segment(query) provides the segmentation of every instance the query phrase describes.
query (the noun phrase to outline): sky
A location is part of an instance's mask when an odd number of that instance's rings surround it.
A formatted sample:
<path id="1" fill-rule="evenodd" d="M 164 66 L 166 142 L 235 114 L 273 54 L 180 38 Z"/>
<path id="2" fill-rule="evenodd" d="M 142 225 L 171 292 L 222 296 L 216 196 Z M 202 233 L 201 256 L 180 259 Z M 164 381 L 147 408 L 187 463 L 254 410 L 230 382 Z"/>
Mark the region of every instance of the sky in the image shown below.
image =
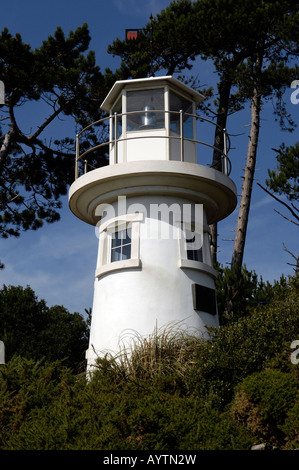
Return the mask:
<path id="1" fill-rule="evenodd" d="M 63 305 L 71 312 L 85 313 L 85 309 L 92 307 L 94 278 L 98 241 L 93 227 L 77 219 L 68 208 L 68 198 L 64 197 L 60 222 L 47 224 L 37 231 L 23 232 L 19 238 L 0 239 L 0 259 L 6 267 L 0 271 L 0 285 L 29 285 L 40 299 L 44 299 L 48 306 Z M 81 1 L 75 0 L 53 0 L 49 2 L 38 0 L 11 0 L 1 4 L 0 29 L 7 27 L 11 34 L 20 33 L 24 42 L 29 43 L 32 48 L 39 47 L 44 39 L 55 32 L 57 26 L 61 26 L 66 34 L 87 22 L 91 37 L 90 49 L 96 52 L 96 60 L 102 71 L 109 66 L 113 71 L 119 64 L 119 60 L 107 54 L 107 48 L 116 37 L 124 38 L 126 28 L 141 28 L 148 22 L 151 14 L 155 15 L 169 4 L 170 0 L 90 0 Z M 292 133 L 282 132 L 273 118 L 272 102 L 263 105 L 258 154 L 245 249 L 244 262 L 247 268 L 255 271 L 264 281 L 275 282 L 282 274 L 286 276 L 293 273 L 292 258 L 284 249 L 283 244 L 292 252 L 298 254 L 298 227 L 278 215 L 274 208 L 289 217 L 288 211 L 258 187 L 256 183 L 264 184 L 267 177 L 267 168 L 275 168 L 275 152 L 271 149 L 278 148 L 283 141 L 288 145 L 294 145 L 298 139 L 298 128 Z M 243 169 L 246 161 L 250 119 L 250 112 L 248 108 L 229 119 L 227 128 L 231 136 L 232 148 L 229 155 L 232 163 L 231 177 L 237 186 L 237 193 L 241 194 Z M 238 212 L 237 208 L 230 216 L 218 224 L 219 238 L 218 242 L 219 248 L 218 259 L 225 267 L 231 260 L 234 232 L 236 227 Z M 196 63 L 191 73 L 199 76 L 203 87 L 215 86 L 217 78 L 210 63 Z M 51 126 L 52 139 L 66 135 L 75 136 L 75 130 L 62 120 Z M 294 90 L 289 87 L 284 97 L 294 120 L 298 123 L 299 105 L 291 103 L 291 95 Z M 29 118 L 23 115 L 24 122 L 29 128 L 38 122 L 38 116 Z"/>

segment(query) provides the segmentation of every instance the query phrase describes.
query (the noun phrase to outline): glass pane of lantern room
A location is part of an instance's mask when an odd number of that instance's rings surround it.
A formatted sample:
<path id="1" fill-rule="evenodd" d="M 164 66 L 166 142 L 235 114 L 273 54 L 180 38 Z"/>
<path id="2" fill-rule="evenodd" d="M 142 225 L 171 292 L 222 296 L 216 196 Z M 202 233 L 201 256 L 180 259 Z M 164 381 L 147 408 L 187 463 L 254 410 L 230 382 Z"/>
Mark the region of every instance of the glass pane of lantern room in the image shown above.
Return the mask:
<path id="1" fill-rule="evenodd" d="M 182 109 L 183 113 L 192 114 L 193 112 L 192 106 L 192 102 L 189 101 L 171 91 L 170 94 L 170 111 L 174 111 L 178 112 Z M 194 137 L 193 132 L 193 118 L 190 116 L 183 115 L 183 129 L 184 137 L 191 139 L 195 138 Z M 170 113 L 170 129 L 180 135 L 180 115 L 177 113 Z"/>
<path id="2" fill-rule="evenodd" d="M 131 91 L 127 91 L 127 112 L 144 111 L 144 113 L 131 114 L 127 115 L 127 130 L 130 131 L 165 128 L 165 122 L 164 113 L 155 113 L 154 110 L 164 110 L 164 89 L 160 89 L 154 89 Z"/>

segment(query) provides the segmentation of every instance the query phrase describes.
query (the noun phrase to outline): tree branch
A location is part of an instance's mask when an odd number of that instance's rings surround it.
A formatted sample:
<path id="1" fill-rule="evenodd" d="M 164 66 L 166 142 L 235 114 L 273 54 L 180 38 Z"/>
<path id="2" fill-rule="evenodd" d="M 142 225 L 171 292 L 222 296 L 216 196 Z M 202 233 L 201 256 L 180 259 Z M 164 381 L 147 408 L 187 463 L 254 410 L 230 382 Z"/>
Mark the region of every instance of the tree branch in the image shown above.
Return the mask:
<path id="1" fill-rule="evenodd" d="M 283 244 L 284 250 L 288 253 L 297 261 L 297 257 L 291 252 L 287 249 L 284 243 Z"/>
<path id="2" fill-rule="evenodd" d="M 0 166 L 1 168 L 4 164 L 9 151 L 10 143 L 12 142 L 15 132 L 15 131 L 12 125 L 9 130 L 6 134 L 5 134 L 3 143 L 2 144 L 0 148 Z"/>
<path id="3" fill-rule="evenodd" d="M 276 196 L 274 195 L 259 183 L 256 184 L 260 187 L 268 194 L 287 208 L 298 221 L 299 221 L 299 217 L 293 210 L 290 206 Z"/>
<path id="4" fill-rule="evenodd" d="M 275 209 L 273 210 L 276 212 L 281 216 L 292 223 L 298 226 L 299 226 L 299 223 L 296 222 L 282 214 L 278 211 Z"/>
<path id="5" fill-rule="evenodd" d="M 33 135 L 27 138 L 28 141 L 34 141 L 42 132 L 63 110 L 69 103 L 69 100 L 68 100 L 61 106 L 51 115 L 49 117 L 38 129 Z"/>
<path id="6" fill-rule="evenodd" d="M 284 243 L 283 244 L 284 250 L 288 253 L 296 260 L 296 264 L 290 263 L 286 263 L 289 265 L 295 267 L 295 273 L 298 274 L 299 272 L 299 256 L 297 257 L 291 252 L 287 249 Z"/>

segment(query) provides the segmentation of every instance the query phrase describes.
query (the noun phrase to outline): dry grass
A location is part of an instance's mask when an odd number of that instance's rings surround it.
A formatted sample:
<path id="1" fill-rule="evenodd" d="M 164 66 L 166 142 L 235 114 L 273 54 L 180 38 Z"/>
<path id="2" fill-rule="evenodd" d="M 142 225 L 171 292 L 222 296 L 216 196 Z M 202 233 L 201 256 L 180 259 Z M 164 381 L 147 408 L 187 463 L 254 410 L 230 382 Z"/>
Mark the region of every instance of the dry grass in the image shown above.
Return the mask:
<path id="1" fill-rule="evenodd" d="M 187 369 L 190 369 L 195 362 L 195 356 L 196 346 L 200 340 L 195 334 L 191 334 L 180 328 L 178 324 L 174 324 L 159 330 L 156 328 L 150 336 L 145 337 L 135 334 L 131 342 L 130 347 L 122 349 L 115 362 L 118 363 L 119 371 L 127 375 L 132 379 L 141 378 L 147 379 L 159 375 L 164 375 L 172 373 L 176 373 L 184 377 Z"/>

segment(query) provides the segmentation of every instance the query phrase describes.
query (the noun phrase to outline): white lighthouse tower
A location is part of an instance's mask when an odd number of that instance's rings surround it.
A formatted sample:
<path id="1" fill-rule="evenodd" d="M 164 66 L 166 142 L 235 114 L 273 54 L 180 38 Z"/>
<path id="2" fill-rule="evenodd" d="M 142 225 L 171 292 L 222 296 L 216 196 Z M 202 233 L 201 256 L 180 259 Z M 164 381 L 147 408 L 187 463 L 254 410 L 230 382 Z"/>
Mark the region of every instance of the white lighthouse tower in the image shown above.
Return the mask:
<path id="1" fill-rule="evenodd" d="M 213 128 L 212 123 L 196 114 L 196 108 L 203 99 L 202 95 L 170 76 L 116 82 L 100 107 L 109 114 L 110 137 L 109 142 L 109 165 L 87 171 L 88 165 L 84 164 L 84 174 L 80 175 L 79 168 L 81 162 L 86 162 L 89 155 L 103 143 L 81 154 L 79 143 L 83 130 L 77 138 L 76 163 L 76 178 L 69 190 L 69 204 L 72 212 L 82 220 L 97 227 L 99 246 L 95 273 L 94 296 L 89 348 L 87 352 L 88 366 L 92 365 L 98 357 L 110 352 L 117 353 L 121 344 L 128 345 L 130 338 L 136 335 L 145 336 L 152 334 L 155 329 L 178 323 L 183 327 L 204 336 L 207 326 L 218 326 L 218 318 L 214 284 L 216 272 L 211 263 L 209 235 L 209 225 L 228 216 L 236 206 L 236 187 L 228 175 L 229 161 L 225 150 L 222 156 L 223 172 L 206 165 L 211 161 L 211 142 L 207 142 L 208 134 L 204 129 L 206 124 Z"/>

